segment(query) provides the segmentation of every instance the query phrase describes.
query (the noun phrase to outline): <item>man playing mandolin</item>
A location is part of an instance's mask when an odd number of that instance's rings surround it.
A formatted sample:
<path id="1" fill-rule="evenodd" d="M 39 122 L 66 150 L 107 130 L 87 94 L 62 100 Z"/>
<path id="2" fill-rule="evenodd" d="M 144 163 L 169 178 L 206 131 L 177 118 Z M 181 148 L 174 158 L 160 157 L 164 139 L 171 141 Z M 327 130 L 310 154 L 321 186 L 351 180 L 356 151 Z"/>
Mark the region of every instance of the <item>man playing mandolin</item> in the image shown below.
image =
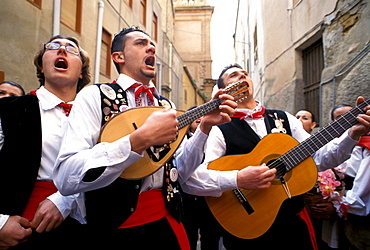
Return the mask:
<path id="1" fill-rule="evenodd" d="M 181 200 L 177 178 L 186 178 L 195 170 L 166 162 L 157 169 L 148 174 L 141 174 L 155 165 L 171 146 L 174 141 L 182 141 L 176 137 L 186 133 L 186 128 L 181 132 L 176 110 L 172 102 L 160 96 L 151 81 L 155 76 L 155 59 L 156 47 L 147 33 L 135 27 L 123 29 L 112 41 L 112 58 L 120 75 L 113 83 L 88 86 L 77 96 L 74 108 L 71 113 L 68 128 L 65 134 L 64 146 L 61 150 L 54 174 L 56 184 L 62 194 L 85 192 L 87 223 L 91 228 L 91 246 L 95 248 L 108 249 L 126 248 L 131 249 L 188 249 L 189 245 L 185 231 L 181 223 Z M 183 147 L 186 153 L 177 152 L 179 162 L 202 159 L 205 141 L 212 126 L 230 121 L 236 105 L 231 96 L 219 91 L 215 99 L 223 99 L 223 103 L 204 116 L 196 133 Z M 124 130 L 129 130 L 127 134 L 108 142 L 103 139 L 116 133 L 119 135 Z M 109 132 L 108 128 L 118 120 L 123 122 Z M 155 108 L 146 107 L 131 109 L 138 106 L 161 106 L 165 108 Z M 101 127 L 106 124 L 100 137 Z M 152 109 L 156 111 L 146 115 Z M 130 170 L 130 174 L 126 175 L 126 170 Z M 119 176 L 125 175 L 125 179 Z M 140 173 L 136 173 L 140 168 Z"/>
<path id="2" fill-rule="evenodd" d="M 301 213 L 304 206 L 301 194 L 309 190 L 314 186 L 317 176 L 317 168 L 321 171 L 338 165 L 349 157 L 360 136 L 370 131 L 370 105 L 365 103 L 362 97 L 358 99 L 358 103 L 363 102 L 362 107 L 358 109 L 358 116 L 351 114 L 346 117 L 347 121 L 352 120 L 352 125 L 334 123 L 332 128 L 327 129 L 319 133 L 319 146 L 315 145 L 315 141 L 303 141 L 309 137 L 315 139 L 315 135 L 310 136 L 303 128 L 301 122 L 292 115 L 283 111 L 265 109 L 260 102 L 254 99 L 253 83 L 247 72 L 238 63 L 227 67 L 222 71 L 217 83 L 219 88 L 223 88 L 234 82 L 243 81 L 248 83 L 249 96 L 239 103 L 231 122 L 226 124 L 213 127 L 210 133 L 206 144 L 205 159 L 190 178 L 179 180 L 184 191 L 191 194 L 205 196 L 208 204 L 212 212 L 221 225 L 226 229 L 223 235 L 223 242 L 226 249 L 313 249 L 316 244 L 314 240 L 311 241 L 308 227 L 309 223 L 305 223 L 306 214 Z M 337 131 L 344 132 L 340 138 L 329 141 L 341 134 Z M 334 131 L 333 135 L 327 135 L 329 131 Z M 292 137 L 301 143 L 298 147 L 296 141 Z M 345 125 L 350 129 L 345 131 Z"/>

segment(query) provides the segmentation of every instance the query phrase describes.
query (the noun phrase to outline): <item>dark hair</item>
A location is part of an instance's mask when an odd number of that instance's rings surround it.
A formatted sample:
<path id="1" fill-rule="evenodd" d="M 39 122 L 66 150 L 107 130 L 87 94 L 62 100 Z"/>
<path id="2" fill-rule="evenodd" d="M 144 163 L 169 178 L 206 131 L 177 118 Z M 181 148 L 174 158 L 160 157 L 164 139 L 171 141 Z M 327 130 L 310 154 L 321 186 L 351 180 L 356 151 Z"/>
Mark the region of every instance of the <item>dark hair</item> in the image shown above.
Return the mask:
<path id="1" fill-rule="evenodd" d="M 81 61 L 82 61 L 82 67 L 81 71 L 82 75 L 82 78 L 78 80 L 77 88 L 76 92 L 78 92 L 85 86 L 90 82 L 90 64 L 89 66 L 90 59 L 87 53 L 79 46 L 79 42 L 76 38 L 62 35 L 56 35 L 51 38 L 48 42 L 50 42 L 54 40 L 59 38 L 62 39 L 66 39 L 71 41 L 75 43 L 79 48 Z M 36 53 L 34 59 L 34 64 L 36 67 L 36 73 L 40 83 L 40 86 L 43 86 L 45 82 L 45 77 L 43 72 L 42 74 L 42 58 L 46 50 L 44 44 L 41 49 L 37 52 Z"/>
<path id="2" fill-rule="evenodd" d="M 352 106 L 347 104 L 340 104 L 332 108 L 330 113 L 330 117 L 333 122 L 334 118 L 334 114 L 335 110 L 336 110 L 343 107 L 351 107 L 352 109 Z"/>
<path id="3" fill-rule="evenodd" d="M 227 66 L 222 70 L 216 83 L 219 89 L 224 88 L 225 86 L 224 82 L 223 81 L 223 75 L 228 69 L 233 68 L 238 68 L 242 69 L 244 68 L 240 65 L 236 63 L 232 64 L 231 64 Z"/>
<path id="4" fill-rule="evenodd" d="M 22 95 L 25 95 L 25 92 L 22 86 L 14 82 L 10 81 L 4 81 L 0 83 L 0 85 L 4 84 L 8 84 L 18 88 L 21 92 Z"/>
<path id="5" fill-rule="evenodd" d="M 314 114 L 310 111 L 306 109 L 302 109 L 297 112 L 301 111 L 305 111 L 310 113 L 311 115 L 312 122 L 316 122 L 315 119 Z"/>
<path id="6" fill-rule="evenodd" d="M 137 26 L 131 26 L 133 27 L 124 28 L 117 34 L 115 36 L 112 42 L 111 51 L 111 55 L 113 52 L 122 51 L 123 51 L 125 47 L 125 43 L 128 38 L 126 35 L 127 34 L 132 32 L 137 31 L 141 32 L 149 36 L 146 32 L 142 30 Z M 119 74 L 120 72 L 120 70 L 119 63 L 114 62 L 116 68 L 118 72 Z"/>

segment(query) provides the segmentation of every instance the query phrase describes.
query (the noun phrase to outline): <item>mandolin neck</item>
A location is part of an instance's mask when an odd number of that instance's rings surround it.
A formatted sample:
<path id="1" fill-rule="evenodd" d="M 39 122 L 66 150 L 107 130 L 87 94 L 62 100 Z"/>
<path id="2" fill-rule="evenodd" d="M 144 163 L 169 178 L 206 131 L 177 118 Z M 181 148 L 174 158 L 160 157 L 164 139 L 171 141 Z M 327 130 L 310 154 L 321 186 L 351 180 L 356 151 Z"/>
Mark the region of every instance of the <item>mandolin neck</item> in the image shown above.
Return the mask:
<path id="1" fill-rule="evenodd" d="M 222 99 L 214 99 L 214 100 L 195 108 L 182 114 L 178 116 L 177 117 L 178 123 L 179 121 L 178 128 L 180 129 L 190 124 L 195 120 L 216 109 L 223 101 Z"/>

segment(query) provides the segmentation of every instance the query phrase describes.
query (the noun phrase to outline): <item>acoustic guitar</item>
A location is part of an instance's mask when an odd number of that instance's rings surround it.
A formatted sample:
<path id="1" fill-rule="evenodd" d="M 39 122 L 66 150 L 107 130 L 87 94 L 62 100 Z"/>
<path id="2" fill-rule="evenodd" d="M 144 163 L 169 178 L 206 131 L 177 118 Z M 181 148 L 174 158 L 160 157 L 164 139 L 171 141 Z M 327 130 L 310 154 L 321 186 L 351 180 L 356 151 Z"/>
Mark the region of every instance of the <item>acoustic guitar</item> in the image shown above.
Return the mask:
<path id="1" fill-rule="evenodd" d="M 282 133 L 272 133 L 265 136 L 249 154 L 241 155 L 232 155 L 221 157 L 215 160 L 208 165 L 208 169 L 225 171 L 226 170 L 240 170 L 248 166 L 257 166 L 265 163 L 270 169 L 275 168 L 277 169 L 276 177 L 268 189 L 249 190 L 237 189 L 225 191 L 220 197 L 206 197 L 206 201 L 213 214 L 220 224 L 230 233 L 240 238 L 247 239 L 252 239 L 261 236 L 271 227 L 284 200 L 288 198 L 302 194 L 313 188 L 317 179 L 317 168 L 311 156 L 320 148 L 336 137 L 340 136 L 341 134 L 352 126 L 357 123 L 356 118 L 358 114 L 364 113 L 363 109 L 366 105 L 370 105 L 370 99 L 367 100 L 328 124 L 317 132 L 299 144 L 297 141 L 290 136 Z"/>
<path id="2" fill-rule="evenodd" d="M 216 99 L 186 112 L 181 110 L 177 110 L 178 130 L 177 138 L 172 142 L 164 145 L 154 146 L 151 147 L 146 150 L 143 157 L 125 169 L 120 176 L 121 178 L 134 180 L 135 179 L 141 179 L 155 172 L 172 157 L 185 136 L 189 126 L 193 121 L 214 110 L 225 100 L 222 99 Z M 149 107 L 140 107 L 128 109 L 117 115 L 108 121 L 103 127 L 100 134 L 99 142 L 113 142 L 133 132 L 138 128 L 143 125 L 148 116 L 164 107 Z M 245 80 L 228 85 L 224 90 L 224 92 L 234 97 L 234 101 L 239 102 L 246 98 L 249 94 L 248 88 L 248 84 Z"/>

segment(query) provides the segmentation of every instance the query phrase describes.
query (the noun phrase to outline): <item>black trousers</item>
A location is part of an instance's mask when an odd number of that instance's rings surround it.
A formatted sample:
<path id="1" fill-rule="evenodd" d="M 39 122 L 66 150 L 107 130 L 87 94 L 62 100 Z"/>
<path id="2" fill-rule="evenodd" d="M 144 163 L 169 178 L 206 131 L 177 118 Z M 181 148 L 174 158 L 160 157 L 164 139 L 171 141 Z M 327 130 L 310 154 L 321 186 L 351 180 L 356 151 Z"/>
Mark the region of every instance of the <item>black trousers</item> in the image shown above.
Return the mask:
<path id="1" fill-rule="evenodd" d="M 257 249 L 276 249 L 297 250 L 295 249 L 304 250 L 312 250 L 313 248 L 310 238 L 308 228 L 305 222 L 301 219 L 299 215 L 295 215 L 297 216 L 286 217 L 285 220 L 281 220 L 277 219 L 266 233 L 259 237 L 254 239 L 241 239 L 234 236 L 228 233 L 224 237 L 223 241 L 224 245 L 227 250 L 234 250 L 248 249 L 252 250 Z"/>
<path id="2" fill-rule="evenodd" d="M 128 250 L 132 249 L 136 250 L 147 249 L 164 249 L 173 250 L 180 249 L 177 239 L 171 227 L 166 218 L 143 225 L 131 228 L 110 230 L 102 228 L 98 229 L 89 227 L 90 234 L 89 245 L 84 249 L 101 249 L 108 250 L 123 249 Z"/>
<path id="3" fill-rule="evenodd" d="M 220 239 L 226 231 L 221 226 L 213 215 L 206 202 L 205 197 L 201 196 L 196 196 L 184 193 L 183 194 L 184 214 L 183 223 L 189 239 L 191 250 L 197 250 L 197 242 L 200 233 L 200 245 L 202 250 L 217 250 L 219 247 L 219 243 Z"/>

